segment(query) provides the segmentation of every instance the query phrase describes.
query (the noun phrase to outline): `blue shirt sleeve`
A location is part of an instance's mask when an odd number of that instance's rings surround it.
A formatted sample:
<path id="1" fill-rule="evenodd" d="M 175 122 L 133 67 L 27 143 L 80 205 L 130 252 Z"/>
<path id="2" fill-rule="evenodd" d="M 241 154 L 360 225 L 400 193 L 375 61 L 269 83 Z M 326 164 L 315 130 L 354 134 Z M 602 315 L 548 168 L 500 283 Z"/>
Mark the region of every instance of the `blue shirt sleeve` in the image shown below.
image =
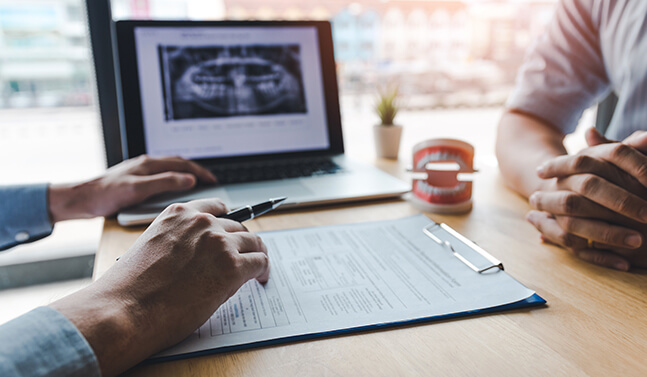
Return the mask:
<path id="1" fill-rule="evenodd" d="M 47 236 L 51 234 L 53 228 L 49 218 L 47 198 L 48 184 L 38 184 L 34 185 L 8 186 L 0 186 L 0 251 L 22 243 L 31 242 Z"/>
<path id="2" fill-rule="evenodd" d="M 24 315 L 0 326 L 0 376 L 32 377 L 37 376 L 81 376 L 88 377 L 101 376 L 98 362 L 90 346 L 78 330 L 67 318 L 57 311 L 48 307 L 39 307 Z"/>
<path id="3" fill-rule="evenodd" d="M 508 108 L 531 114 L 557 127 L 565 133 L 570 133 L 574 131 L 583 111 L 595 103 L 610 91 L 610 83 L 601 49 L 599 29 L 599 2 L 588 0 L 562 0 L 558 3 L 555 15 L 545 33 L 529 51 L 519 72 L 516 86 L 507 103 Z"/>

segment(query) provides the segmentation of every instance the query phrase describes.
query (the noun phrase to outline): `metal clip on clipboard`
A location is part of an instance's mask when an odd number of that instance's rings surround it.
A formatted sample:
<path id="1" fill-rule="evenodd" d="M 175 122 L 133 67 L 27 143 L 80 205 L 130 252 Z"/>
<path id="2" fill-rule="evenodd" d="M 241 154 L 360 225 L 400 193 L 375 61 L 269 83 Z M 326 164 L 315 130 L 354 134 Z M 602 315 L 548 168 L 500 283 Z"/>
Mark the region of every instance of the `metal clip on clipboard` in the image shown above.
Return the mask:
<path id="1" fill-rule="evenodd" d="M 453 255 L 477 273 L 481 273 L 496 268 L 504 271 L 504 264 L 492 256 L 486 251 L 450 227 L 443 223 L 433 223 L 422 229 L 424 233 L 441 246 L 450 249 Z M 454 237 L 489 261 L 491 265 L 481 268 L 478 267 L 472 263 L 456 250 L 450 241 L 442 240 L 433 233 L 439 229 L 442 229 Z"/>

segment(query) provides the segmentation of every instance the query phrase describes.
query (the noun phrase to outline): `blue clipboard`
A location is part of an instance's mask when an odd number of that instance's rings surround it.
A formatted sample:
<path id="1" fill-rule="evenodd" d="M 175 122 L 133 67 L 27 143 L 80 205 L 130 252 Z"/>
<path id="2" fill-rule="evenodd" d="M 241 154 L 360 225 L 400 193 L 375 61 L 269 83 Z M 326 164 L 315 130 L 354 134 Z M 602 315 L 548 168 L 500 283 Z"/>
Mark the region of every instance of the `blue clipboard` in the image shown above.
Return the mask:
<path id="1" fill-rule="evenodd" d="M 207 355 L 275 345 L 306 340 L 323 338 L 331 336 L 363 332 L 378 329 L 386 329 L 406 325 L 427 323 L 451 319 L 458 319 L 462 318 L 526 308 L 531 308 L 545 305 L 547 301 L 535 293 L 528 298 L 512 303 L 475 310 L 396 321 L 354 327 L 335 330 L 288 336 L 249 343 L 203 350 L 175 355 L 159 357 L 144 361 L 143 364 L 149 364 L 183 359 Z M 493 273 L 497 270 L 505 270 L 502 263 L 476 244 L 445 224 L 433 222 L 422 230 L 426 235 L 440 245 L 453 253 L 453 255 L 476 273 L 481 274 Z M 466 252 L 470 252 L 469 256 Z"/>
<path id="2" fill-rule="evenodd" d="M 251 343 L 205 350 L 178 355 L 168 356 L 146 360 L 141 364 L 154 364 L 162 362 L 179 360 L 208 355 L 249 349 L 277 345 L 294 342 L 324 338 L 337 335 L 342 335 L 365 332 L 376 329 L 387 329 L 405 325 L 427 323 L 451 319 L 457 319 L 479 315 L 540 306 L 544 305 L 548 302 L 536 293 L 524 300 L 504 305 L 476 310 L 422 318 L 356 327 L 324 332 L 285 337 Z"/>

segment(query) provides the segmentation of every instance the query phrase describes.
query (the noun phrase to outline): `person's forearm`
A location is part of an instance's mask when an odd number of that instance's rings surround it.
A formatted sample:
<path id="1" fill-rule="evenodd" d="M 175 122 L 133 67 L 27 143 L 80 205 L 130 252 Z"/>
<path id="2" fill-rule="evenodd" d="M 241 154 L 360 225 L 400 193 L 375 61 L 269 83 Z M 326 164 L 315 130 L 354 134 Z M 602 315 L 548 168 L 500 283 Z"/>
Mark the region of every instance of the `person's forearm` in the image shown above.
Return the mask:
<path id="1" fill-rule="evenodd" d="M 254 278 L 264 284 L 269 277 L 269 260 L 266 247 L 261 238 L 247 232 L 243 224 L 218 217 L 226 213 L 226 206 L 220 200 L 207 199 L 169 206 L 138 239 L 123 257 L 90 286 L 50 305 L 76 326 L 93 350 L 100 368 L 104 376 L 112 376 L 122 372 L 148 357 L 183 340 L 201 325 L 247 281 Z"/>
<path id="2" fill-rule="evenodd" d="M 159 349 L 155 345 L 156 337 L 151 335 L 150 327 L 145 325 L 147 318 L 142 318 L 143 312 L 137 303 L 117 294 L 112 290 L 95 283 L 84 289 L 49 305 L 66 316 L 78 329 L 93 349 L 103 376 L 114 376 L 125 371 Z M 158 333 L 163 335 L 164 329 L 158 329 Z"/>
<path id="3" fill-rule="evenodd" d="M 90 218 L 98 216 L 92 213 L 92 209 L 90 205 L 93 200 L 99 200 L 102 198 L 94 197 L 91 191 L 90 182 L 75 184 L 53 184 L 49 186 L 48 193 L 48 207 L 51 221 L 54 223 L 61 221 L 75 219 Z"/>
<path id="4" fill-rule="evenodd" d="M 526 198 L 551 182 L 540 179 L 537 175 L 536 169 L 549 159 L 557 156 L 567 154 L 563 144 L 564 135 L 554 127 L 529 116 L 514 112 L 506 111 L 499 122 L 496 144 L 496 153 L 501 171 L 508 186 L 522 195 Z"/>

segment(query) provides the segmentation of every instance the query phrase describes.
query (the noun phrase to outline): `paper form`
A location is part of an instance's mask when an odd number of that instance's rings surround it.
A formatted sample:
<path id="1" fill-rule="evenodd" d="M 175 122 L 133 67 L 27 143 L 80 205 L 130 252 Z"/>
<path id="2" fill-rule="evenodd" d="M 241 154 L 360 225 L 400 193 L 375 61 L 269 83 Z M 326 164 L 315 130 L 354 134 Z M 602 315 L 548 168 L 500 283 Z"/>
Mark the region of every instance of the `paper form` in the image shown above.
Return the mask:
<path id="1" fill-rule="evenodd" d="M 523 300 L 535 294 L 501 270 L 480 274 L 470 269 L 447 250 L 423 233 L 422 229 L 433 222 L 423 215 L 396 220 L 259 233 L 268 248 L 271 265 L 270 279 L 265 286 L 252 279 L 215 312 L 211 318 L 186 340 L 154 357 L 161 357 L 254 343 L 264 341 L 380 324 L 406 321 L 499 306 Z M 476 254 L 467 256 L 473 260 L 481 257 Z"/>

